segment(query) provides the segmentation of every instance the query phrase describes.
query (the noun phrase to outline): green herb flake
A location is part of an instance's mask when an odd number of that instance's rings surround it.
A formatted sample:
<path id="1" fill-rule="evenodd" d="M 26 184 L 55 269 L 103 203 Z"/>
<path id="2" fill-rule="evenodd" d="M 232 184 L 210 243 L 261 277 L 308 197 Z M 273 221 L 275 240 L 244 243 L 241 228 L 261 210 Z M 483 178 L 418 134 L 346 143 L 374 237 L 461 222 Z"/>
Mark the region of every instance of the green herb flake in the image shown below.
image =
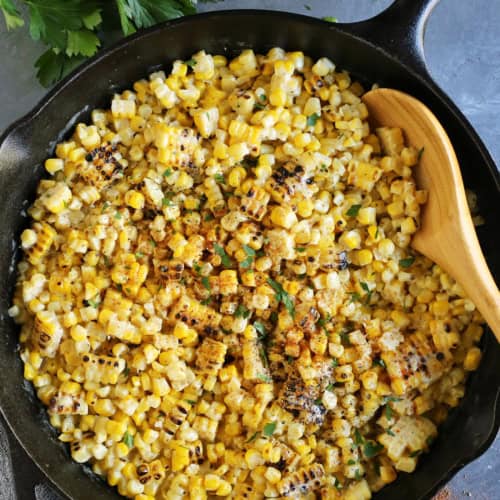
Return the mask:
<path id="1" fill-rule="evenodd" d="M 352 465 L 356 464 L 356 461 L 352 459 L 350 459 L 347 461 L 347 465 Z"/>
<path id="2" fill-rule="evenodd" d="M 201 281 L 204 288 L 208 290 L 209 291 L 211 290 L 209 278 L 207 276 L 203 276 Z"/>
<path id="3" fill-rule="evenodd" d="M 214 247 L 215 253 L 221 257 L 222 263 L 224 267 L 230 267 L 232 266 L 232 262 L 230 258 L 225 251 L 223 247 L 216 243 L 215 242 Z"/>
<path id="4" fill-rule="evenodd" d="M 259 433 L 258 431 L 256 432 L 245 442 L 249 443 L 254 441 L 257 437 Z"/>
<path id="5" fill-rule="evenodd" d="M 357 216 L 362 205 L 360 204 L 353 204 L 355 205 L 351 205 L 351 207 L 347 210 L 346 215 L 350 217 L 354 217 Z"/>
<path id="6" fill-rule="evenodd" d="M 286 362 L 290 364 L 294 362 L 294 358 L 292 356 L 288 355 L 286 359 L 288 361 Z"/>
<path id="7" fill-rule="evenodd" d="M 100 302 L 90 299 L 86 301 L 88 302 L 88 304 L 92 307 L 97 309 L 99 307 L 100 303 Z"/>
<path id="8" fill-rule="evenodd" d="M 118 220 L 122 218 L 122 214 L 121 213 L 117 211 L 114 216 L 114 218 Z"/>
<path id="9" fill-rule="evenodd" d="M 329 383 L 326 388 L 327 391 L 333 392 L 335 388 L 335 384 L 333 383 Z"/>
<path id="10" fill-rule="evenodd" d="M 254 112 L 256 111 L 265 109 L 265 105 L 261 103 L 255 103 L 254 106 L 253 110 Z"/>
<path id="11" fill-rule="evenodd" d="M 264 326 L 261 322 L 257 321 L 256 320 L 253 324 L 253 325 L 255 329 L 259 334 L 259 337 L 263 338 L 267 336 L 267 332 Z"/>
<path id="12" fill-rule="evenodd" d="M 311 126 L 314 127 L 320 117 L 321 116 L 316 113 L 313 113 L 307 117 L 307 121 L 306 122 L 307 126 Z"/>
<path id="13" fill-rule="evenodd" d="M 399 263 L 400 267 L 407 269 L 408 268 L 414 263 L 415 259 L 415 257 L 411 256 L 410 257 L 403 259 L 399 260 Z"/>
<path id="14" fill-rule="evenodd" d="M 267 282 L 273 289 L 276 293 L 275 297 L 278 302 L 282 302 L 285 307 L 292 318 L 296 317 L 295 316 L 295 310 L 293 302 L 290 296 L 283 288 L 281 284 L 270 278 L 268 278 Z"/>
<path id="15" fill-rule="evenodd" d="M 351 344 L 349 336 L 349 332 L 342 331 L 340 334 L 341 343 L 344 345 L 350 346 Z"/>
<path id="16" fill-rule="evenodd" d="M 243 304 L 239 304 L 235 312 L 235 317 L 239 318 L 240 317 L 246 319 L 251 315 L 251 311 L 246 308 Z"/>
<path id="17" fill-rule="evenodd" d="M 248 256 L 250 256 L 254 257 L 256 254 L 255 250 L 249 246 L 247 245 L 243 245 L 243 248 L 245 252 Z"/>
<path id="18" fill-rule="evenodd" d="M 272 422 L 265 424 L 263 431 L 264 436 L 268 437 L 272 436 L 276 429 L 276 422 Z"/>
<path id="19" fill-rule="evenodd" d="M 126 364 L 125 368 L 122 373 L 126 378 L 128 378 L 130 373 L 130 369 Z"/>
<path id="20" fill-rule="evenodd" d="M 371 458 L 375 456 L 381 452 L 384 448 L 382 445 L 373 441 L 366 441 L 364 444 L 363 448 L 363 452 L 366 458 Z"/>
<path id="21" fill-rule="evenodd" d="M 356 429 L 354 433 L 354 441 L 357 446 L 359 446 L 363 444 L 364 443 L 364 439 L 359 430 L 360 429 Z"/>
<path id="22" fill-rule="evenodd" d="M 261 94 L 259 97 L 260 100 L 262 101 L 266 101 L 267 99 L 266 95 L 265 94 Z"/>
<path id="23" fill-rule="evenodd" d="M 412 458 L 414 458 L 421 454 L 422 450 L 416 450 L 412 452 L 409 456 Z"/>
<path id="24" fill-rule="evenodd" d="M 225 179 L 223 174 L 218 173 L 214 175 L 214 178 L 218 183 L 225 184 Z"/>
<path id="25" fill-rule="evenodd" d="M 259 374 L 257 377 L 261 380 L 267 383 L 271 383 L 272 382 L 272 378 L 265 374 Z"/>
<path id="26" fill-rule="evenodd" d="M 379 366 L 383 368 L 387 368 L 386 367 L 384 360 L 381 358 L 375 358 L 373 361 L 373 366 Z"/>
<path id="27" fill-rule="evenodd" d="M 164 178 L 165 177 L 168 177 L 172 175 L 172 170 L 171 168 L 167 168 L 163 173 Z"/>
<path id="28" fill-rule="evenodd" d="M 393 437 L 395 437 L 395 433 L 393 432 L 391 428 L 387 428 L 385 431 L 387 434 Z"/>
<path id="29" fill-rule="evenodd" d="M 327 22 L 336 23 L 338 22 L 338 19 L 336 17 L 330 16 L 326 16 L 321 19 Z"/>
<path id="30" fill-rule="evenodd" d="M 169 207 L 173 206 L 173 203 L 170 198 L 166 197 L 165 196 L 162 200 L 162 206 L 165 207 Z"/>
<path id="31" fill-rule="evenodd" d="M 186 402 L 193 406 L 196 404 L 196 401 L 188 399 L 185 399 Z"/>
<path id="32" fill-rule="evenodd" d="M 136 252 L 135 255 L 135 257 L 139 259 L 144 257 L 144 254 L 141 252 Z"/>
<path id="33" fill-rule="evenodd" d="M 202 269 L 200 265 L 199 264 L 195 262 L 194 264 L 193 262 L 193 268 L 197 274 L 200 274 L 201 273 L 201 269 Z"/>
<path id="34" fill-rule="evenodd" d="M 126 431 L 123 437 L 123 440 L 122 440 L 126 446 L 130 449 L 133 448 L 134 444 L 134 436 L 133 436 Z"/>
<path id="35" fill-rule="evenodd" d="M 306 251 L 306 248 L 304 247 L 296 247 L 295 250 L 300 253 L 302 253 Z"/>
<path id="36" fill-rule="evenodd" d="M 341 490 L 342 489 L 342 485 L 339 480 L 335 477 L 334 480 L 334 485 L 333 483 L 334 487 L 338 490 Z"/>
<path id="37" fill-rule="evenodd" d="M 214 220 L 214 216 L 210 213 L 207 213 L 204 218 L 204 221 L 207 222 Z"/>
<path id="38" fill-rule="evenodd" d="M 195 60 L 192 58 L 186 61 L 185 60 L 185 64 L 189 67 L 192 68 L 197 64 L 196 60 Z"/>
<path id="39" fill-rule="evenodd" d="M 102 206 L 101 213 L 103 213 L 110 205 L 110 203 L 106 201 L 105 201 Z"/>
<path id="40" fill-rule="evenodd" d="M 360 301 L 361 297 L 358 292 L 349 292 L 350 297 L 351 295 L 350 302 L 356 302 Z"/>
<path id="41" fill-rule="evenodd" d="M 339 362 L 337 358 L 333 358 L 331 362 L 331 366 L 334 368 L 338 367 L 339 366 Z"/>

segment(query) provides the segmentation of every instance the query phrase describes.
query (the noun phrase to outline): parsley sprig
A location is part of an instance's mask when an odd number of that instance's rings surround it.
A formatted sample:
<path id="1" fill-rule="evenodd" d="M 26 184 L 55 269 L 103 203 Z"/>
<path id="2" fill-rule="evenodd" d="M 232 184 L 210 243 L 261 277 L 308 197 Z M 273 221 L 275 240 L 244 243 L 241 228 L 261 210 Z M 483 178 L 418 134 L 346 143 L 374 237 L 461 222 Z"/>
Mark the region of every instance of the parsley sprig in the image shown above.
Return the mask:
<path id="1" fill-rule="evenodd" d="M 283 288 L 281 284 L 274 280 L 270 278 L 268 278 L 267 282 L 273 289 L 276 293 L 275 297 L 278 302 L 282 302 L 285 307 L 292 318 L 296 317 L 295 316 L 295 309 L 294 304 L 290 296 Z"/>
<path id="2" fill-rule="evenodd" d="M 48 48 L 35 63 L 38 79 L 43 86 L 48 87 L 63 77 L 87 58 L 96 54 L 104 39 L 113 38 L 119 26 L 124 35 L 129 35 L 138 29 L 150 27 L 159 22 L 195 13 L 196 0 L 0 0 L 0 10 L 3 14 L 7 29 L 16 29 L 26 24 L 21 14 L 21 6 L 26 6 L 30 36 L 35 41 L 40 41 Z"/>

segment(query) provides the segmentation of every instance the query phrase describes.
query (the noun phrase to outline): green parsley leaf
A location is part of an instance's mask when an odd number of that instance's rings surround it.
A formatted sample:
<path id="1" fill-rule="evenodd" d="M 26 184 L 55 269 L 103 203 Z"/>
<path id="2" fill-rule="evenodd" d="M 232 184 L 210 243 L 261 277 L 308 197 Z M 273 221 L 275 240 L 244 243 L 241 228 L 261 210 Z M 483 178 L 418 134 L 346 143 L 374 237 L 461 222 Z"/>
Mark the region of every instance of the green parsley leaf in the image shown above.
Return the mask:
<path id="1" fill-rule="evenodd" d="M 201 267 L 198 263 L 194 262 L 196 263 L 193 263 L 193 268 L 197 274 L 200 274 L 202 268 Z"/>
<path id="2" fill-rule="evenodd" d="M 83 23 L 85 27 L 89 30 L 93 30 L 99 26 L 102 22 L 102 18 L 100 10 L 95 10 L 86 16 L 82 18 Z"/>
<path id="3" fill-rule="evenodd" d="M 411 453 L 410 454 L 409 456 L 413 458 L 416 457 L 421 454 L 422 450 L 416 450 Z"/>
<path id="4" fill-rule="evenodd" d="M 369 305 L 373 291 L 369 288 L 368 284 L 364 282 L 360 282 L 360 285 L 362 288 L 366 293 L 365 300 L 365 304 Z"/>
<path id="5" fill-rule="evenodd" d="M 99 39 L 92 31 L 85 29 L 86 30 L 69 31 L 68 34 L 66 53 L 69 56 L 81 55 L 83 56 L 90 57 L 96 53 L 101 43 Z"/>
<path id="6" fill-rule="evenodd" d="M 354 204 L 347 210 L 346 215 L 352 217 L 353 217 L 357 216 L 362 205 L 360 204 Z"/>
<path id="7" fill-rule="evenodd" d="M 264 425 L 263 433 L 266 437 L 270 437 L 275 432 L 276 426 L 277 425 L 276 422 L 271 422 Z"/>
<path id="8" fill-rule="evenodd" d="M 267 99 L 266 95 L 265 94 L 261 94 L 259 97 L 260 100 L 262 101 L 266 101 Z"/>
<path id="9" fill-rule="evenodd" d="M 347 465 L 353 465 L 357 462 L 355 460 L 351 459 L 350 458 L 347 462 Z"/>
<path id="10" fill-rule="evenodd" d="M 204 221 L 207 222 L 214 220 L 214 216 L 210 213 L 207 213 L 204 218 Z"/>
<path id="11" fill-rule="evenodd" d="M 338 21 L 339 20 L 335 17 L 330 16 L 326 16 L 321 19 L 328 22 L 337 23 Z"/>
<path id="12" fill-rule="evenodd" d="M 117 211 L 114 216 L 114 218 L 118 220 L 122 218 L 122 214 L 118 211 Z"/>
<path id="13" fill-rule="evenodd" d="M 232 262 L 230 258 L 225 251 L 223 247 L 216 243 L 214 245 L 214 249 L 217 255 L 221 256 L 223 266 L 226 267 L 230 267 L 232 266 Z"/>
<path id="14" fill-rule="evenodd" d="M 172 175 L 172 173 L 173 173 L 171 168 L 167 168 L 163 173 L 163 174 L 164 177 L 168 177 Z"/>
<path id="15" fill-rule="evenodd" d="M 203 286 L 209 291 L 211 290 L 209 279 L 207 276 L 203 276 L 201 281 Z"/>
<path id="16" fill-rule="evenodd" d="M 249 256 L 240 263 L 240 266 L 245 269 L 249 269 L 253 262 L 253 257 L 251 257 Z"/>
<path id="17" fill-rule="evenodd" d="M 317 406 L 323 406 L 323 403 L 321 398 L 317 398 L 314 402 Z"/>
<path id="18" fill-rule="evenodd" d="M 387 434 L 393 437 L 395 436 L 395 434 L 392 430 L 391 428 L 387 428 L 385 431 Z"/>
<path id="19" fill-rule="evenodd" d="M 196 403 L 196 401 L 188 399 L 185 399 L 186 402 L 192 405 L 195 405 Z"/>
<path id="20" fill-rule="evenodd" d="M 350 302 L 355 302 L 359 301 L 361 297 L 360 297 L 359 293 L 355 292 L 349 292 L 350 297 L 351 295 Z"/>
<path id="21" fill-rule="evenodd" d="M 363 452 L 366 457 L 367 458 L 371 458 L 375 456 L 383 450 L 384 448 L 382 445 L 373 441 L 366 441 L 363 447 Z"/>
<path id="22" fill-rule="evenodd" d="M 304 247 L 296 247 L 295 250 L 300 253 L 302 253 L 306 251 L 307 249 Z"/>
<path id="23" fill-rule="evenodd" d="M 348 346 L 351 345 L 349 334 L 351 332 L 349 332 L 344 331 L 340 333 L 341 343 Z"/>
<path id="24" fill-rule="evenodd" d="M 355 475 L 355 479 L 357 480 L 361 480 L 363 476 L 358 468 L 357 470 L 356 468 Z"/>
<path id="25" fill-rule="evenodd" d="M 399 260 L 399 265 L 403 268 L 408 268 L 414 263 L 415 259 L 415 257 L 411 256 L 410 257 L 403 259 Z"/>
<path id="26" fill-rule="evenodd" d="M 185 64 L 189 67 L 193 68 L 197 63 L 196 60 L 195 60 L 191 58 L 192 59 L 190 59 L 186 61 L 185 60 Z"/>
<path id="27" fill-rule="evenodd" d="M 135 255 L 135 257 L 139 259 L 145 256 L 144 255 L 142 252 L 136 252 Z"/>
<path id="28" fill-rule="evenodd" d="M 337 358 L 333 358 L 331 364 L 332 367 L 335 368 L 339 366 L 339 362 Z"/>
<path id="29" fill-rule="evenodd" d="M 15 6 L 12 0 L 0 0 L 0 8 L 2 11 L 6 22 L 7 30 L 14 29 L 20 27 L 24 25 L 24 21 L 22 18 L 20 13 Z"/>
<path id="30" fill-rule="evenodd" d="M 255 103 L 254 106 L 253 111 L 260 110 L 266 109 L 265 108 L 265 104 L 257 103 Z"/>
<path id="31" fill-rule="evenodd" d="M 124 376 L 128 378 L 130 373 L 130 368 L 126 365 L 122 373 Z"/>
<path id="32" fill-rule="evenodd" d="M 162 200 L 162 206 L 165 207 L 170 207 L 174 205 L 174 204 L 170 198 L 168 197 L 164 197 Z"/>
<path id="33" fill-rule="evenodd" d="M 105 201 L 102 207 L 101 212 L 102 214 L 110 205 L 110 203 L 106 201 Z"/>
<path id="34" fill-rule="evenodd" d="M 243 245 L 243 248 L 245 252 L 248 256 L 255 257 L 256 253 L 254 249 L 247 245 Z"/>
<path id="35" fill-rule="evenodd" d="M 259 374 L 257 377 L 261 380 L 267 383 L 271 383 L 272 382 L 272 378 L 265 374 Z"/>
<path id="36" fill-rule="evenodd" d="M 268 278 L 267 282 L 273 289 L 276 293 L 276 299 L 279 303 L 281 301 L 285 307 L 292 318 L 296 317 L 295 316 L 295 310 L 293 302 L 291 298 L 287 292 L 283 288 L 281 284 L 277 282 L 270 278 Z"/>
<path id="37" fill-rule="evenodd" d="M 246 319 L 251 315 L 251 311 L 246 308 L 243 304 L 239 304 L 235 312 L 235 317 L 239 318 L 240 317 Z"/>
<path id="38" fill-rule="evenodd" d="M 288 355 L 286 359 L 289 364 L 293 363 L 294 359 L 292 356 Z"/>
<path id="39" fill-rule="evenodd" d="M 337 490 L 341 490 L 342 489 L 342 485 L 339 480 L 335 477 L 334 480 L 334 486 Z"/>
<path id="40" fill-rule="evenodd" d="M 331 391 L 329 392 L 333 392 L 335 387 L 335 384 L 333 383 L 331 383 L 327 385 L 326 390 Z"/>
<path id="41" fill-rule="evenodd" d="M 359 430 L 360 429 L 355 429 L 354 436 L 355 437 L 354 441 L 357 446 L 358 446 L 364 443 L 364 439 Z"/>
<path id="42" fill-rule="evenodd" d="M 35 63 L 35 68 L 37 69 L 36 76 L 43 87 L 48 87 L 65 76 L 85 60 L 83 57 L 68 57 L 65 53 L 53 50 L 54 49 L 49 49 L 39 57 Z"/>
<path id="43" fill-rule="evenodd" d="M 223 174 L 218 173 L 214 175 L 214 178 L 218 183 L 225 184 L 225 179 Z"/>
<path id="44" fill-rule="evenodd" d="M 246 442 L 249 443 L 254 441 L 257 437 L 259 433 L 257 430 Z"/>
<path id="45" fill-rule="evenodd" d="M 386 367 L 385 363 L 382 358 L 375 358 L 373 361 L 373 366 L 379 366 L 383 368 L 387 368 Z"/>
<path id="46" fill-rule="evenodd" d="M 100 303 L 101 302 L 97 301 L 91 299 L 88 299 L 87 301 L 91 307 L 98 308 L 100 304 Z"/>
<path id="47" fill-rule="evenodd" d="M 124 435 L 122 440 L 129 449 L 133 447 L 134 445 L 134 436 L 133 436 L 126 431 Z"/>
<path id="48" fill-rule="evenodd" d="M 266 337 L 267 335 L 266 329 L 262 323 L 258 321 L 255 321 L 253 324 L 254 327 L 257 331 L 259 333 L 259 337 L 262 338 Z"/>
<path id="49" fill-rule="evenodd" d="M 321 116 L 316 113 L 313 113 L 307 117 L 307 121 L 306 122 L 307 126 L 315 126 L 317 122 L 320 117 Z"/>

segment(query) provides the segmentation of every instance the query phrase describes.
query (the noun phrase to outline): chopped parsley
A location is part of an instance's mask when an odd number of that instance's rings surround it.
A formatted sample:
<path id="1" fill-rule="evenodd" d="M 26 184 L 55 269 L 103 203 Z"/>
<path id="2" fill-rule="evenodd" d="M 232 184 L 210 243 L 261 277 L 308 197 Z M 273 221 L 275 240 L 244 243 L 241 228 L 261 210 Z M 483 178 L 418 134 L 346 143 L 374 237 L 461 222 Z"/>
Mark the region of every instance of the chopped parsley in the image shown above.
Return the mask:
<path id="1" fill-rule="evenodd" d="M 216 243 L 215 242 L 214 247 L 215 253 L 221 257 L 223 266 L 226 267 L 231 267 L 232 263 L 232 262 L 230 258 L 227 254 L 222 246 Z"/>
<path id="2" fill-rule="evenodd" d="M 145 256 L 144 255 L 142 252 L 136 252 L 135 255 L 135 257 L 139 259 Z"/>
<path id="3" fill-rule="evenodd" d="M 129 449 L 133 447 L 134 445 L 134 437 L 126 431 L 123 437 L 123 442 Z"/>
<path id="4" fill-rule="evenodd" d="M 225 183 L 225 179 L 223 174 L 218 173 L 214 175 L 214 180 L 215 178 L 216 182 L 223 184 Z"/>
<path id="5" fill-rule="evenodd" d="M 403 259 L 399 260 L 399 265 L 403 268 L 408 268 L 414 263 L 415 259 L 415 257 L 411 256 L 410 257 Z"/>
<path id="6" fill-rule="evenodd" d="M 339 480 L 335 477 L 334 480 L 334 484 L 333 484 L 336 489 L 338 490 L 342 489 L 342 485 Z"/>
<path id="7" fill-rule="evenodd" d="M 357 470 L 356 468 L 355 475 L 355 479 L 357 480 L 361 480 L 363 476 L 358 468 Z"/>
<path id="8" fill-rule="evenodd" d="M 191 59 L 190 59 L 186 61 L 185 60 L 185 64 L 189 67 L 193 68 L 197 63 L 192 57 Z"/>
<path id="9" fill-rule="evenodd" d="M 416 450 L 409 454 L 411 455 L 408 455 L 412 458 L 416 457 L 421 454 L 422 450 Z"/>
<path id="10" fill-rule="evenodd" d="M 172 175 L 172 170 L 171 168 L 167 168 L 163 173 L 164 178 L 165 177 L 168 177 Z"/>
<path id="11" fill-rule="evenodd" d="M 206 222 L 210 222 L 208 221 L 214 220 L 214 216 L 210 213 L 207 213 L 204 218 L 205 223 Z"/>
<path id="12" fill-rule="evenodd" d="M 278 302 L 282 302 L 285 307 L 292 318 L 296 317 L 295 316 L 295 310 L 293 302 L 290 296 L 283 288 L 281 284 L 270 278 L 268 278 L 267 282 L 273 289 L 276 293 L 275 297 Z"/>
<path id="13" fill-rule="evenodd" d="M 366 282 L 360 282 L 360 285 L 362 289 L 366 292 L 365 299 L 365 303 L 367 306 L 370 302 L 373 291 L 371 290 Z"/>
<path id="14" fill-rule="evenodd" d="M 117 211 L 114 216 L 114 218 L 118 220 L 122 218 L 122 214 L 118 211 Z"/>
<path id="15" fill-rule="evenodd" d="M 207 276 L 203 276 L 201 281 L 203 286 L 209 291 L 211 290 L 209 279 Z"/>
<path id="16" fill-rule="evenodd" d="M 349 334 L 351 332 L 343 331 L 339 333 L 341 334 L 340 335 L 341 343 L 345 345 L 351 345 Z"/>
<path id="17" fill-rule="evenodd" d="M 265 105 L 261 103 L 255 103 L 254 106 L 253 110 L 255 111 L 257 110 L 261 110 L 265 109 Z"/>
<path id="18" fill-rule="evenodd" d="M 257 430 L 246 442 L 249 443 L 254 441 L 257 437 L 259 433 Z"/>
<path id="19" fill-rule="evenodd" d="M 331 16 L 326 16 L 322 18 L 322 20 L 333 23 L 337 23 L 338 21 L 339 20 L 335 17 Z"/>
<path id="20" fill-rule="evenodd" d="M 271 422 L 264 425 L 263 433 L 266 437 L 270 437 L 275 432 L 276 426 L 277 425 L 276 422 Z"/>
<path id="21" fill-rule="evenodd" d="M 351 207 L 347 210 L 346 215 L 350 217 L 354 217 L 357 216 L 362 205 L 360 204 L 353 204 L 355 205 L 351 205 Z"/>
<path id="22" fill-rule="evenodd" d="M 316 113 L 313 113 L 307 117 L 307 122 L 306 120 L 307 126 L 315 126 L 317 122 L 320 117 L 321 116 Z"/>
<path id="23" fill-rule="evenodd" d="M 366 457 L 367 458 L 371 458 L 375 456 L 383 450 L 384 448 L 382 445 L 373 441 L 366 441 L 364 444 L 363 448 L 363 452 Z"/>
<path id="24" fill-rule="evenodd" d="M 333 392 L 335 387 L 335 384 L 333 383 L 329 383 L 326 388 L 327 391 Z"/>
<path id="25" fill-rule="evenodd" d="M 359 446 L 363 444 L 364 443 L 364 439 L 359 430 L 360 429 L 356 429 L 354 435 L 354 441 L 357 446 Z"/>
<path id="26" fill-rule="evenodd" d="M 197 274 L 200 274 L 201 272 L 201 267 L 198 263 L 194 262 L 196 263 L 193 263 L 193 268 Z"/>
<path id="27" fill-rule="evenodd" d="M 188 399 L 185 399 L 186 402 L 192 405 L 195 405 L 196 403 L 196 401 Z"/>
<path id="28" fill-rule="evenodd" d="M 395 434 L 392 430 L 391 428 L 387 428 L 385 432 L 389 435 L 393 437 L 395 436 Z"/>
<path id="29" fill-rule="evenodd" d="M 333 358 L 331 362 L 331 366 L 334 368 L 338 367 L 339 366 L 339 362 L 337 358 Z"/>
<path id="30" fill-rule="evenodd" d="M 166 197 L 165 196 L 162 200 L 162 206 L 166 207 L 170 207 L 173 206 L 173 203 L 170 198 Z"/>
<path id="31" fill-rule="evenodd" d="M 241 267 L 246 269 L 250 267 L 256 255 L 256 251 L 247 245 L 243 245 L 243 248 L 247 256 L 246 259 L 241 262 Z"/>
<path id="32" fill-rule="evenodd" d="M 251 311 L 246 308 L 243 304 L 239 304 L 235 312 L 235 317 L 239 318 L 240 317 L 246 319 L 251 315 Z"/>
<path id="33" fill-rule="evenodd" d="M 266 95 L 265 94 L 261 94 L 259 97 L 260 100 L 262 101 L 266 101 L 267 99 Z"/>
<path id="34" fill-rule="evenodd" d="M 375 358 L 373 361 L 373 366 L 379 366 L 383 368 L 387 368 L 386 367 L 385 363 L 382 358 Z"/>
<path id="35" fill-rule="evenodd" d="M 258 321 L 255 321 L 253 325 L 255 329 L 259 334 L 259 336 L 261 339 L 266 337 L 267 335 L 266 329 L 262 323 Z"/>
<path id="36" fill-rule="evenodd" d="M 347 461 L 347 465 L 352 465 L 356 464 L 356 461 L 352 459 L 350 459 Z"/>
<path id="37" fill-rule="evenodd" d="M 100 304 L 100 302 L 90 299 L 86 301 L 88 302 L 88 303 L 91 307 L 98 308 Z"/>
<path id="38" fill-rule="evenodd" d="M 355 302 L 359 301 L 361 297 L 360 296 L 358 292 L 349 292 L 350 297 L 351 295 L 350 302 Z"/>
<path id="39" fill-rule="evenodd" d="M 259 374 L 258 377 L 261 380 L 267 383 L 271 383 L 272 382 L 272 378 L 265 374 Z"/>
<path id="40" fill-rule="evenodd" d="M 304 247 L 296 247 L 295 250 L 300 253 L 302 253 L 306 251 L 306 248 Z"/>

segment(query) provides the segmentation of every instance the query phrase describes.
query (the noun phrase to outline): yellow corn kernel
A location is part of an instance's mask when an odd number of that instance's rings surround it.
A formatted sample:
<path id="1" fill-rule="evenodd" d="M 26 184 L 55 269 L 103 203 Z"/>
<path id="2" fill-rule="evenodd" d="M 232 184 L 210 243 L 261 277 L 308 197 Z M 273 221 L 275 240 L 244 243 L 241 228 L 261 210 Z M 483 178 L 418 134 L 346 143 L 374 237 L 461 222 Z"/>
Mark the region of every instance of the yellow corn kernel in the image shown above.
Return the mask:
<path id="1" fill-rule="evenodd" d="M 466 356 L 464 360 L 464 369 L 468 371 L 474 371 L 478 368 L 482 355 L 480 349 L 477 347 L 472 347 L 467 351 Z"/>

